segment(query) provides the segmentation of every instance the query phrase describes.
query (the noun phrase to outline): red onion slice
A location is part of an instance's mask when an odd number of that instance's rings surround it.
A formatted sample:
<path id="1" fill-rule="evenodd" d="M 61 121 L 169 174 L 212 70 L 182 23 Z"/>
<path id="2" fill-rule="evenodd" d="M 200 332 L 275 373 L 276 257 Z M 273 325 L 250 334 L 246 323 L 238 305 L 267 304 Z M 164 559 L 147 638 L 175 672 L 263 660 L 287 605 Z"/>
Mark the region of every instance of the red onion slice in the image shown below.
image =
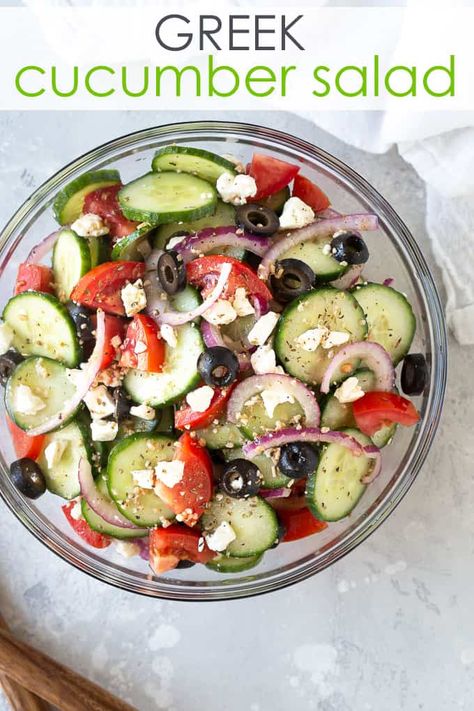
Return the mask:
<path id="1" fill-rule="evenodd" d="M 255 375 L 247 378 L 237 385 L 228 401 L 227 414 L 229 421 L 235 424 L 239 423 L 239 416 L 246 402 L 264 390 L 275 388 L 281 389 L 293 396 L 303 409 L 305 420 L 305 425 L 309 427 L 317 427 L 320 420 L 320 408 L 314 395 L 301 381 L 284 374 Z"/>
<path id="2" fill-rule="evenodd" d="M 286 236 L 276 240 L 265 254 L 259 267 L 258 273 L 261 279 L 267 280 L 270 274 L 271 268 L 281 255 L 298 244 L 328 236 L 340 230 L 350 230 L 365 231 L 376 230 L 378 226 L 378 219 L 376 215 L 370 214 L 354 214 L 328 219 L 318 220 L 303 228 L 294 230 Z"/>
<path id="3" fill-rule="evenodd" d="M 28 435 L 33 436 L 43 434 L 58 428 L 71 416 L 79 406 L 92 385 L 98 373 L 99 373 L 105 345 L 105 316 L 103 310 L 97 309 L 96 342 L 92 353 L 89 360 L 81 372 L 81 376 L 77 385 L 74 393 L 69 399 L 65 401 L 60 411 L 44 422 L 42 424 L 28 430 Z"/>
<path id="4" fill-rule="evenodd" d="M 259 494 L 262 498 L 269 499 L 282 498 L 286 498 L 290 496 L 292 492 L 290 488 L 282 487 L 281 488 L 269 489 L 264 488 L 260 489 Z"/>
<path id="5" fill-rule="evenodd" d="M 342 216 L 343 215 L 339 212 L 330 207 L 329 207 L 324 210 L 320 211 L 316 213 L 316 217 L 320 219 L 329 219 L 338 218 Z"/>
<path id="6" fill-rule="evenodd" d="M 342 348 L 331 360 L 324 374 L 320 389 L 322 393 L 326 394 L 329 392 L 334 374 L 345 362 L 354 358 L 360 358 L 364 364 L 368 368 L 373 371 L 376 379 L 375 390 L 388 392 L 393 389 L 395 380 L 395 370 L 390 355 L 380 344 L 366 341 L 360 341 L 348 345 Z"/>
<path id="7" fill-rule="evenodd" d="M 364 454 L 364 449 L 355 438 L 343 432 L 331 431 L 323 432 L 317 427 L 306 427 L 299 430 L 294 427 L 286 428 L 260 436 L 253 441 L 246 443 L 243 447 L 243 452 L 246 457 L 250 459 L 270 448 L 277 447 L 281 447 L 286 444 L 296 442 L 300 442 L 338 444 L 347 448 L 356 456 Z"/>
<path id="8" fill-rule="evenodd" d="M 115 505 L 102 494 L 98 489 L 93 478 L 92 473 L 91 466 L 87 459 L 81 458 L 79 464 L 78 475 L 81 493 L 92 510 L 99 516 L 109 523 L 121 528 L 141 530 L 134 525 L 119 512 Z"/>
<path id="9" fill-rule="evenodd" d="M 33 264 L 38 264 L 53 248 L 56 241 L 58 235 L 61 230 L 57 230 L 45 238 L 38 244 L 33 247 L 27 257 L 24 263 Z"/>
<path id="10" fill-rule="evenodd" d="M 217 346 L 224 347 L 228 347 L 223 338 L 218 327 L 204 320 L 203 320 L 200 325 L 202 337 L 207 348 L 212 348 Z M 247 370 L 250 366 L 250 362 L 249 355 L 244 352 L 239 352 L 233 349 L 238 359 L 241 370 Z"/>
<path id="11" fill-rule="evenodd" d="M 231 225 L 214 228 L 207 228 L 198 232 L 197 234 L 188 236 L 172 248 L 182 257 L 184 262 L 186 263 L 199 256 L 217 248 L 234 247 L 242 248 L 261 257 L 269 248 L 272 242 L 266 237 L 258 237 L 244 231 L 240 228 Z"/>
<path id="12" fill-rule="evenodd" d="M 382 282 L 383 286 L 387 286 L 390 287 L 394 282 L 395 281 L 394 278 L 390 277 L 388 277 Z"/>
<path id="13" fill-rule="evenodd" d="M 361 265 L 351 265 L 343 275 L 337 279 L 330 282 L 333 287 L 341 290 L 345 290 L 350 288 L 355 285 L 360 277 L 363 270 L 364 265 L 360 264 Z"/>

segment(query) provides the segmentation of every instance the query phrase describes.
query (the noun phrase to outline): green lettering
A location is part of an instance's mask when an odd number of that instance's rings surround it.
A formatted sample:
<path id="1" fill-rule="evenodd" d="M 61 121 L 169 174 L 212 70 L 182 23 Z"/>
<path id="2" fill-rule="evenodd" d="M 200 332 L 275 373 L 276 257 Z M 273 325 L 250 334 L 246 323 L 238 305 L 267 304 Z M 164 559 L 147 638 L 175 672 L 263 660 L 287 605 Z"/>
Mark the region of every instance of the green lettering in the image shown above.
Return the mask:
<path id="1" fill-rule="evenodd" d="M 214 69 L 214 59 L 213 55 L 209 55 L 208 60 L 208 95 L 210 96 L 228 97 L 233 95 L 239 90 L 239 76 L 236 70 L 227 65 L 218 66 Z M 214 77 L 220 72 L 227 72 L 233 79 L 233 87 L 228 91 L 219 91 L 214 85 Z"/>
<path id="2" fill-rule="evenodd" d="M 319 91 L 313 90 L 312 95 L 319 97 L 324 97 L 329 95 L 330 91 L 330 84 L 327 80 L 322 78 L 320 75 L 321 72 L 329 72 L 330 68 L 324 65 L 320 65 L 314 69 L 313 76 L 316 81 L 323 85 L 324 89 Z"/>
<path id="3" fill-rule="evenodd" d="M 426 92 L 432 96 L 437 97 L 450 96 L 455 97 L 455 55 L 450 55 L 449 68 L 441 65 L 437 65 L 432 67 L 425 72 L 423 79 L 423 85 Z M 437 92 L 430 88 L 428 82 L 429 78 L 435 71 L 440 72 L 445 72 L 449 78 L 449 84 L 447 89 L 441 92 Z"/>
<path id="4" fill-rule="evenodd" d="M 122 66 L 121 71 L 121 80 L 122 88 L 125 94 L 131 97 L 139 97 L 145 95 L 148 90 L 149 84 L 149 66 L 143 66 L 144 73 L 143 80 L 143 88 L 138 91 L 132 91 L 128 88 L 127 81 L 127 66 Z"/>
<path id="5" fill-rule="evenodd" d="M 252 82 L 258 83 L 261 82 L 276 82 L 276 77 L 274 71 L 269 67 L 261 65 L 257 66 L 253 66 L 248 72 L 245 79 L 245 85 L 248 92 L 252 95 L 258 97 L 265 97 L 271 95 L 275 89 L 273 86 L 260 92 L 250 86 Z M 259 72 L 266 72 L 269 76 L 253 76 Z"/>
<path id="6" fill-rule="evenodd" d="M 107 72 L 113 76 L 115 74 L 115 70 L 109 66 L 101 65 L 93 67 L 86 73 L 84 81 L 85 87 L 88 93 L 96 97 L 103 98 L 111 95 L 116 92 L 114 88 L 112 88 L 103 92 L 98 91 L 93 89 L 90 82 L 93 75 L 94 74 L 99 71 L 103 71 Z"/>
<path id="7" fill-rule="evenodd" d="M 335 77 L 335 86 L 338 92 L 344 96 L 348 97 L 367 96 L 367 70 L 366 66 L 360 67 L 353 65 L 349 65 L 341 68 L 337 73 Z M 341 83 L 342 77 L 346 74 L 353 73 L 361 79 L 360 87 L 353 91 L 345 90 Z"/>
<path id="8" fill-rule="evenodd" d="M 21 82 L 22 77 L 27 72 L 34 71 L 39 73 L 42 75 L 46 74 L 45 70 L 41 67 L 34 65 L 29 65 L 24 67 L 18 71 L 15 77 L 15 84 L 17 91 L 21 94 L 26 97 L 37 97 L 45 93 L 45 89 L 42 88 L 35 92 L 28 91 L 22 87 Z"/>
<path id="9" fill-rule="evenodd" d="M 176 66 L 171 65 L 163 67 L 156 67 L 155 84 L 155 91 L 157 97 L 161 96 L 161 81 L 162 77 L 165 72 L 171 72 L 175 77 L 175 97 L 181 97 L 181 85 L 184 73 L 190 71 L 194 74 L 196 83 L 195 88 L 195 96 L 201 96 L 201 79 L 199 69 L 193 65 L 186 66 L 179 70 Z"/>
<path id="10" fill-rule="evenodd" d="M 385 87 L 388 93 L 396 97 L 415 96 L 417 95 L 416 84 L 416 67 L 409 67 L 402 65 L 397 65 L 390 68 L 390 70 L 386 73 L 384 83 L 385 81 Z M 396 72 L 404 72 L 408 74 L 411 80 L 410 86 L 404 91 L 397 91 L 390 86 L 390 79 Z"/>
<path id="11" fill-rule="evenodd" d="M 57 84 L 57 70 L 56 66 L 52 66 L 51 71 L 51 81 L 53 93 L 61 97 L 69 97 L 76 93 L 78 88 L 79 70 L 77 66 L 73 66 L 73 87 L 71 90 L 63 92 L 58 89 Z"/>
<path id="12" fill-rule="evenodd" d="M 296 70 L 296 65 L 291 65 L 289 66 L 281 66 L 281 96 L 286 98 L 287 92 L 287 77 L 290 72 Z"/>

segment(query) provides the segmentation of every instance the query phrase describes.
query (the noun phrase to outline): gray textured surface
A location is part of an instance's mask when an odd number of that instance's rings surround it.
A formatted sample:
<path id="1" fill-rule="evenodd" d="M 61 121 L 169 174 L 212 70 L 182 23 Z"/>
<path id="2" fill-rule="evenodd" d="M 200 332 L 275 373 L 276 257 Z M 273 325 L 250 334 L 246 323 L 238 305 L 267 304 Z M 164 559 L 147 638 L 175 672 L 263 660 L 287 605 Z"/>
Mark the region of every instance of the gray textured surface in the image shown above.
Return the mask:
<path id="1" fill-rule="evenodd" d="M 267 711 L 315 709 L 322 711 L 396 711 L 421 709 L 447 711 L 472 708 L 474 673 L 474 619 L 472 613 L 474 506 L 472 463 L 474 459 L 472 349 L 461 349 L 451 341 L 449 385 L 444 417 L 432 451 L 410 493 L 387 522 L 355 552 L 312 580 L 272 595 L 249 600 L 201 605 L 154 601 L 130 595 L 85 577 L 42 547 L 0 504 L 0 608 L 17 634 L 127 699 L 143 711 L 162 709 L 169 711 Z M 92 114 L 0 114 L 0 222 L 4 221 L 22 200 L 53 171 L 81 153 L 110 138 L 132 130 L 179 118 L 171 113 L 102 113 Z M 418 238 L 430 265 L 434 265 L 423 224 L 424 186 L 395 153 L 373 157 L 344 145 L 302 120 L 283 113 L 252 118 L 310 139 L 355 167 L 391 202 Z M 251 119 L 229 112 L 229 118 Z"/>

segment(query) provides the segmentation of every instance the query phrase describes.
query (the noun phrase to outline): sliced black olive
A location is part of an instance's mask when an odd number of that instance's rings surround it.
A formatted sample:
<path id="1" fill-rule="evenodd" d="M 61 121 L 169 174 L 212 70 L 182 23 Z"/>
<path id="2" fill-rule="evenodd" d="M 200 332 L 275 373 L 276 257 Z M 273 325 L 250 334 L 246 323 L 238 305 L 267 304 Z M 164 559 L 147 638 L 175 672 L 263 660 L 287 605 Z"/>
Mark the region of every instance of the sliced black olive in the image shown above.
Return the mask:
<path id="1" fill-rule="evenodd" d="M 408 395 L 420 395 L 424 390 L 428 377 L 428 370 L 426 360 L 423 354 L 410 354 L 405 357 L 402 368 L 401 377 L 401 386 L 404 393 Z"/>
<path id="2" fill-rule="evenodd" d="M 331 254 L 338 262 L 345 262 L 350 265 L 363 264 L 367 262 L 369 258 L 369 252 L 365 242 L 359 233 L 355 232 L 340 232 L 335 235 L 331 241 Z"/>
<path id="3" fill-rule="evenodd" d="M 10 477 L 12 482 L 17 489 L 28 498 L 35 499 L 39 498 L 46 490 L 46 481 L 43 473 L 37 463 L 33 460 L 29 458 L 22 458 L 13 462 L 10 466 Z"/>
<path id="4" fill-rule="evenodd" d="M 10 348 L 7 352 L 0 356 L 0 382 L 4 387 L 8 379 L 15 369 L 18 364 L 24 360 L 24 358 L 21 354 L 14 350 Z"/>
<path id="5" fill-rule="evenodd" d="M 130 410 L 132 403 L 128 397 L 126 393 L 122 387 L 117 387 L 113 389 L 112 395 L 114 400 L 115 408 L 114 415 L 114 419 L 120 422 L 126 419 L 130 416 Z"/>
<path id="6" fill-rule="evenodd" d="M 70 301 L 66 305 L 67 309 L 75 325 L 77 334 L 80 342 L 83 348 L 84 359 L 87 359 L 91 354 L 95 344 L 94 327 L 91 318 L 91 311 L 85 307 Z"/>
<path id="7" fill-rule="evenodd" d="M 186 271 L 184 263 L 179 254 L 174 249 L 164 253 L 159 257 L 157 265 L 157 273 L 159 281 L 164 291 L 169 295 L 173 295 L 183 290 L 186 286 Z"/>
<path id="8" fill-rule="evenodd" d="M 229 349 L 223 346 L 215 346 L 206 349 L 198 358 L 197 367 L 200 374 L 207 385 L 221 387 L 225 387 L 231 384 L 236 378 L 239 371 L 239 364 L 237 356 Z"/>
<path id="9" fill-rule="evenodd" d="M 276 263 L 275 268 L 275 274 L 271 275 L 270 284 L 273 292 L 276 299 L 282 303 L 286 303 L 307 292 L 315 286 L 316 282 L 316 276 L 310 267 L 303 261 L 296 259 L 285 259 Z"/>
<path id="10" fill-rule="evenodd" d="M 275 212 L 269 208 L 258 204 L 247 203 L 236 208 L 236 222 L 237 226 L 252 234 L 263 236 L 269 236 L 275 233 L 279 228 L 279 219 Z"/>
<path id="11" fill-rule="evenodd" d="M 236 498 L 242 498 L 256 495 L 262 486 L 263 478 L 259 469 L 250 461 L 243 459 L 236 459 L 227 463 L 222 472 L 220 479 L 220 485 L 222 489 L 228 496 Z"/>
<path id="12" fill-rule="evenodd" d="M 183 559 L 184 560 L 180 560 L 176 567 L 176 569 L 185 569 L 190 568 L 197 564 L 192 561 Z"/>
<path id="13" fill-rule="evenodd" d="M 307 443 L 296 442 L 284 445 L 281 449 L 278 464 L 278 468 L 282 474 L 292 478 L 303 478 L 313 473 L 317 468 L 319 457 L 315 449 Z"/>

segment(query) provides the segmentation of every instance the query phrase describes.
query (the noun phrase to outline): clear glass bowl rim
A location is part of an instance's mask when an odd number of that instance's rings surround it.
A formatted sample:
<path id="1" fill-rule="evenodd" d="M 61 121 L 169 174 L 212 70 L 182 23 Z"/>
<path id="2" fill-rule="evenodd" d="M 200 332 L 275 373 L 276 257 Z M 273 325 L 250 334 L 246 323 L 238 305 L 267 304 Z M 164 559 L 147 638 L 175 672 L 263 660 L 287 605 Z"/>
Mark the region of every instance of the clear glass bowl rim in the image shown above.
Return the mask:
<path id="1" fill-rule="evenodd" d="M 277 569 L 266 574 L 260 579 L 242 578 L 231 583 L 209 585 L 190 581 L 188 586 L 163 584 L 156 579 L 141 578 L 120 567 L 112 568 L 107 562 L 92 553 L 85 553 L 65 540 L 54 527 L 48 527 L 32 507 L 24 500 L 17 497 L 12 485 L 0 486 L 0 494 L 11 511 L 38 540 L 64 560 L 90 576 L 124 590 L 158 598 L 188 601 L 206 601 L 244 598 L 277 590 L 304 580 L 323 570 L 358 546 L 385 520 L 401 501 L 413 483 L 428 453 L 440 419 L 447 377 L 447 339 L 444 315 L 437 289 L 421 251 L 407 227 L 391 206 L 369 183 L 350 167 L 324 150 L 282 131 L 244 122 L 203 120 L 172 123 L 135 131 L 100 145 L 64 166 L 36 189 L 14 214 L 2 230 L 0 240 L 0 254 L 9 239 L 38 204 L 64 180 L 74 173 L 107 158 L 111 152 L 153 139 L 179 135 L 180 139 L 188 134 L 196 139 L 201 135 L 214 133 L 247 139 L 264 139 L 305 153 L 307 158 L 319 161 L 351 183 L 360 195 L 372 204 L 380 217 L 397 233 L 410 263 L 417 273 L 423 295 L 427 305 L 428 325 L 433 346 L 431 369 L 431 387 L 416 446 L 390 495 L 381 500 L 366 518 L 346 536 L 317 559 L 309 557 L 292 566 L 290 570 Z M 0 462 L 4 482 L 8 478 L 5 464 Z"/>

